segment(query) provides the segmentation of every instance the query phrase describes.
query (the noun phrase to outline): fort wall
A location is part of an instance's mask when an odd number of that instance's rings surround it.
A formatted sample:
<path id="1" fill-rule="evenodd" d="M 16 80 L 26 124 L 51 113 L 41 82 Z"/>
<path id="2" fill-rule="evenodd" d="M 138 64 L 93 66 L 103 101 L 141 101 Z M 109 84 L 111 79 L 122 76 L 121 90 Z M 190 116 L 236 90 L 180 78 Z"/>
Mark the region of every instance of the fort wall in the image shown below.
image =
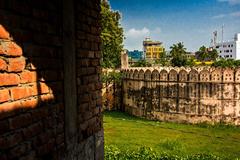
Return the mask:
<path id="1" fill-rule="evenodd" d="M 183 123 L 200 123 L 204 122 L 213 123 L 225 123 L 239 125 L 240 123 L 240 106 L 239 102 L 240 94 L 240 69 L 234 69 L 228 68 L 224 69 L 220 68 L 204 67 L 189 68 L 167 67 L 162 67 L 160 68 L 129 68 L 122 71 L 124 76 L 123 81 L 123 106 L 125 107 L 125 111 L 133 115 L 144 117 L 151 119 L 165 121 L 170 121 Z"/>

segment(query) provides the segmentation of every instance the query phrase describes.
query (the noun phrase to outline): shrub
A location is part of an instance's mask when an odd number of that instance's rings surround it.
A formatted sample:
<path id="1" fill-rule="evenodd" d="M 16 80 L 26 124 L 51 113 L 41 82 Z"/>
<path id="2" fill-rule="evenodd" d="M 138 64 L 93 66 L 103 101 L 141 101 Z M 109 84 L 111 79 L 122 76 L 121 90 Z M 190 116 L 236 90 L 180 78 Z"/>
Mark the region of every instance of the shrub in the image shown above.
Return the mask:
<path id="1" fill-rule="evenodd" d="M 105 152 L 104 159 L 107 160 L 219 160 L 224 159 L 216 156 L 217 155 L 209 154 L 199 154 L 183 156 L 181 155 L 175 155 L 163 152 L 162 153 L 158 153 L 152 150 L 151 148 L 147 147 L 141 147 L 138 149 L 134 151 L 130 150 L 121 150 L 115 146 L 111 145 L 112 146 L 105 146 Z"/>

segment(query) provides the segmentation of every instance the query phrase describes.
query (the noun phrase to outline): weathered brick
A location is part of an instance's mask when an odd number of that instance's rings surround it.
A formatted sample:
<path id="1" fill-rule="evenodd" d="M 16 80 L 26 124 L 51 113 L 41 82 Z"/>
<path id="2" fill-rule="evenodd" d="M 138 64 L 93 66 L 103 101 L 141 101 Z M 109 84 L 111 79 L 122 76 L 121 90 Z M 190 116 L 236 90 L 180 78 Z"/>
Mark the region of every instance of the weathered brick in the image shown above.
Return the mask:
<path id="1" fill-rule="evenodd" d="M 44 94 L 46 95 L 41 95 L 40 98 L 42 102 L 47 102 L 54 101 L 55 97 L 53 94 Z"/>
<path id="2" fill-rule="evenodd" d="M 0 159 L 3 160 L 7 160 L 7 156 L 6 153 L 0 153 Z"/>
<path id="3" fill-rule="evenodd" d="M 26 139 L 26 140 L 32 137 L 37 135 L 38 134 L 43 130 L 42 125 L 39 121 L 38 123 L 33 124 L 29 126 L 26 128 L 24 128 L 22 132 L 23 132 L 24 139 Z"/>
<path id="4" fill-rule="evenodd" d="M 9 90 L 7 89 L 3 89 L 1 90 L 0 91 L 0 103 L 5 102 L 10 100 Z"/>
<path id="5" fill-rule="evenodd" d="M 15 56 L 21 56 L 22 54 L 22 48 L 19 46 L 14 42 L 10 42 L 6 41 L 8 42 L 4 42 L 0 44 L 0 55 Z"/>
<path id="6" fill-rule="evenodd" d="M 40 120 L 43 119 L 43 118 L 48 116 L 48 108 L 46 107 L 41 107 L 43 108 L 39 108 L 31 111 L 33 121 L 35 122 Z"/>
<path id="7" fill-rule="evenodd" d="M 10 35 L 9 32 L 7 32 L 5 28 L 0 24 L 0 39 L 10 39 Z"/>
<path id="8" fill-rule="evenodd" d="M 62 72 L 60 72 L 56 70 L 50 70 L 52 71 L 49 70 L 41 72 L 42 79 L 40 80 L 43 81 L 49 82 L 62 80 L 63 76 Z"/>
<path id="9" fill-rule="evenodd" d="M 18 159 L 21 160 L 33 160 L 37 159 L 36 156 L 36 155 L 35 151 L 33 151 L 29 153 L 28 154 L 23 156 L 20 158 Z"/>
<path id="10" fill-rule="evenodd" d="M 36 82 L 37 80 L 37 72 L 33 71 L 28 71 L 27 70 L 23 71 L 20 75 L 21 81 L 21 83 L 27 83 Z"/>
<path id="11" fill-rule="evenodd" d="M 13 100 L 17 100 L 29 97 L 31 95 L 28 87 L 15 87 L 11 89 L 10 88 L 10 92 Z"/>
<path id="12" fill-rule="evenodd" d="M 56 141 L 57 146 L 58 145 L 64 142 L 64 134 L 61 134 L 57 136 Z"/>
<path id="13" fill-rule="evenodd" d="M 9 131 L 9 124 L 7 120 L 2 120 L 4 121 L 0 121 L 0 134 L 4 134 L 2 133 Z"/>
<path id="14" fill-rule="evenodd" d="M 22 107 L 20 102 L 18 101 L 14 102 L 0 104 L 0 119 L 2 119 L 10 116 L 15 114 L 20 108 L 21 110 L 21 106 Z"/>
<path id="15" fill-rule="evenodd" d="M 39 99 L 35 98 L 31 98 L 23 101 L 21 101 L 22 106 L 25 108 L 33 108 L 37 107 L 39 103 Z"/>
<path id="16" fill-rule="evenodd" d="M 0 137 L 0 149 L 4 149 L 9 148 L 14 146 L 22 141 L 22 134 L 19 132 L 13 132 L 15 133 L 3 136 Z"/>
<path id="17" fill-rule="evenodd" d="M 8 71 L 11 72 L 18 72 L 23 71 L 23 70 L 25 67 L 25 59 L 23 58 L 10 58 L 8 60 L 9 62 L 8 67 Z"/>
<path id="18" fill-rule="evenodd" d="M 38 155 L 45 155 L 53 151 L 54 149 L 55 143 L 55 139 L 52 139 L 46 142 L 49 142 L 43 145 L 38 147 L 37 150 Z"/>
<path id="19" fill-rule="evenodd" d="M 19 84 L 20 83 L 20 79 L 18 75 L 13 73 L 8 73 L 10 74 L 4 73 L 0 73 L 0 86 L 15 85 Z"/>
<path id="20" fill-rule="evenodd" d="M 15 117 L 9 119 L 9 123 L 10 129 L 15 129 L 20 128 L 24 126 L 26 126 L 30 124 L 31 124 L 32 120 L 31 114 L 29 113 L 24 113 L 26 114 L 22 114 Z"/>
<path id="21" fill-rule="evenodd" d="M 43 82 L 39 83 L 39 87 L 40 93 L 45 94 L 45 93 L 49 93 L 49 88 L 46 83 L 41 83 Z"/>
<path id="22" fill-rule="evenodd" d="M 36 135 L 38 136 L 34 138 L 33 143 L 33 147 L 35 148 L 39 148 L 39 146 L 45 144 L 51 140 L 53 136 L 53 132 L 52 130 L 48 130 L 44 132 L 38 135 Z"/>
<path id="23" fill-rule="evenodd" d="M 8 158 L 11 159 L 18 158 L 22 155 L 31 150 L 31 143 L 29 142 L 25 142 L 21 144 L 20 144 L 15 147 L 11 149 L 10 150 L 8 153 Z"/>
<path id="24" fill-rule="evenodd" d="M 41 94 L 40 87 L 40 86 L 39 82 L 35 82 L 37 83 L 32 84 L 28 87 L 29 89 L 29 91 L 32 96 L 39 95 Z"/>
<path id="25" fill-rule="evenodd" d="M 5 60 L 3 58 L 2 60 L 0 56 L 0 71 L 6 71 L 7 69 L 7 64 Z"/>

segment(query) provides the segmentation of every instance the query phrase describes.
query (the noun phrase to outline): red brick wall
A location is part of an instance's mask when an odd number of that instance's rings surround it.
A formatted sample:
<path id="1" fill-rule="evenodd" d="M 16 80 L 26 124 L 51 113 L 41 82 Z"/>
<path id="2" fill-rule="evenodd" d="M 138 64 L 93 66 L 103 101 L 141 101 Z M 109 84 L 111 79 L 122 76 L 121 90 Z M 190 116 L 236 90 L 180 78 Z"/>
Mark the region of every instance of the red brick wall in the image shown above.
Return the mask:
<path id="1" fill-rule="evenodd" d="M 65 134 L 64 111 L 64 69 L 63 49 L 62 18 L 63 10 L 62 1 L 56 0 L 26 1 L 12 0 L 0 0 L 0 96 L 0 160 L 11 159 L 63 159 L 66 154 Z M 99 15 L 100 9 L 99 4 L 99 0 L 92 0 L 88 1 L 75 1 L 75 12 L 76 62 L 78 118 L 78 143 L 82 146 L 93 151 L 93 157 L 83 158 L 89 156 L 85 153 L 78 153 L 78 159 L 101 159 L 103 152 L 103 146 L 101 109 L 101 84 L 99 80 L 100 70 L 100 44 Z"/>
<path id="2" fill-rule="evenodd" d="M 101 130 L 102 126 L 100 118 L 101 104 L 101 91 L 102 85 L 100 81 L 100 75 L 101 71 L 100 64 L 100 58 L 101 54 L 100 49 L 100 38 L 99 36 L 100 32 L 100 28 L 99 23 L 100 15 L 97 13 L 100 12 L 100 6 L 97 5 L 98 0 L 94 0 L 96 5 L 94 7 L 89 1 L 85 1 L 85 6 L 78 2 L 76 12 L 77 16 L 76 17 L 77 21 L 76 30 L 77 38 L 76 36 L 77 68 L 77 92 L 78 96 L 79 116 L 79 121 L 81 134 L 85 137 L 89 137 L 93 133 L 97 131 Z M 93 9 L 97 6 L 96 10 Z"/>

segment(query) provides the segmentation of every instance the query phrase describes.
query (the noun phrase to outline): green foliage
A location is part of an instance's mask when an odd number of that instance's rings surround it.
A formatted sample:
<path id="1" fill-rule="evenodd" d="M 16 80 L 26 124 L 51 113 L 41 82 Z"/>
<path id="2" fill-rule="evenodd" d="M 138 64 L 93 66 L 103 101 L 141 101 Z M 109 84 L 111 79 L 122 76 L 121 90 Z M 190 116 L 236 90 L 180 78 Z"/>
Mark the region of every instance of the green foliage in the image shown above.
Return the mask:
<path id="1" fill-rule="evenodd" d="M 188 65 L 187 64 L 186 47 L 185 49 L 183 43 L 180 43 L 180 42 L 176 44 L 172 44 L 174 45 L 170 47 L 171 51 L 170 52 L 171 58 L 172 56 L 171 63 L 174 67 L 175 66 L 179 67 L 184 66 Z"/>
<path id="2" fill-rule="evenodd" d="M 164 52 L 160 54 L 160 58 L 154 61 L 156 62 L 153 63 L 161 65 L 162 66 L 169 66 L 170 65 L 169 61 L 169 57 L 167 56 L 165 50 Z"/>
<path id="3" fill-rule="evenodd" d="M 134 65 L 131 66 L 134 67 L 149 67 L 152 65 L 150 63 L 145 60 L 141 60 L 137 61 Z"/>
<path id="4" fill-rule="evenodd" d="M 114 82 L 118 84 L 120 84 L 122 80 L 122 73 L 120 72 L 119 72 L 114 71 L 110 72 L 106 74 L 102 74 L 102 78 L 101 76 L 102 80 L 102 82 L 105 83 L 109 83 Z"/>
<path id="5" fill-rule="evenodd" d="M 123 37 L 124 39 L 123 33 L 123 29 L 120 24 L 120 22 L 121 16 L 119 12 L 111 10 L 109 2 L 106 0 L 101 0 L 101 26 L 102 30 L 101 34 L 102 46 L 102 57 L 103 57 L 101 65 L 105 68 L 115 68 L 120 66 L 121 60 L 120 62 L 121 56 L 121 52 L 123 49 Z"/>
<path id="6" fill-rule="evenodd" d="M 195 58 L 191 57 L 192 58 L 187 59 L 186 66 L 187 66 L 191 67 L 195 65 Z"/>
<path id="7" fill-rule="evenodd" d="M 221 158 L 216 156 L 212 154 L 197 154 L 185 156 L 182 156 L 171 154 L 164 152 L 159 153 L 155 152 L 152 148 L 148 147 L 141 147 L 136 150 L 121 150 L 115 146 L 112 145 L 108 146 L 105 145 L 105 152 L 104 159 L 107 160 L 220 160 Z"/>
<path id="8" fill-rule="evenodd" d="M 208 50 L 209 49 L 204 46 L 202 46 L 198 49 L 200 50 L 196 53 L 199 60 L 203 62 L 208 60 L 209 61 L 216 61 L 216 60 L 218 57 L 218 53 L 216 49 Z"/>
<path id="9" fill-rule="evenodd" d="M 235 68 L 240 66 L 240 60 L 228 59 L 221 59 L 217 61 L 216 61 L 211 65 L 215 67 L 230 68 Z"/>

